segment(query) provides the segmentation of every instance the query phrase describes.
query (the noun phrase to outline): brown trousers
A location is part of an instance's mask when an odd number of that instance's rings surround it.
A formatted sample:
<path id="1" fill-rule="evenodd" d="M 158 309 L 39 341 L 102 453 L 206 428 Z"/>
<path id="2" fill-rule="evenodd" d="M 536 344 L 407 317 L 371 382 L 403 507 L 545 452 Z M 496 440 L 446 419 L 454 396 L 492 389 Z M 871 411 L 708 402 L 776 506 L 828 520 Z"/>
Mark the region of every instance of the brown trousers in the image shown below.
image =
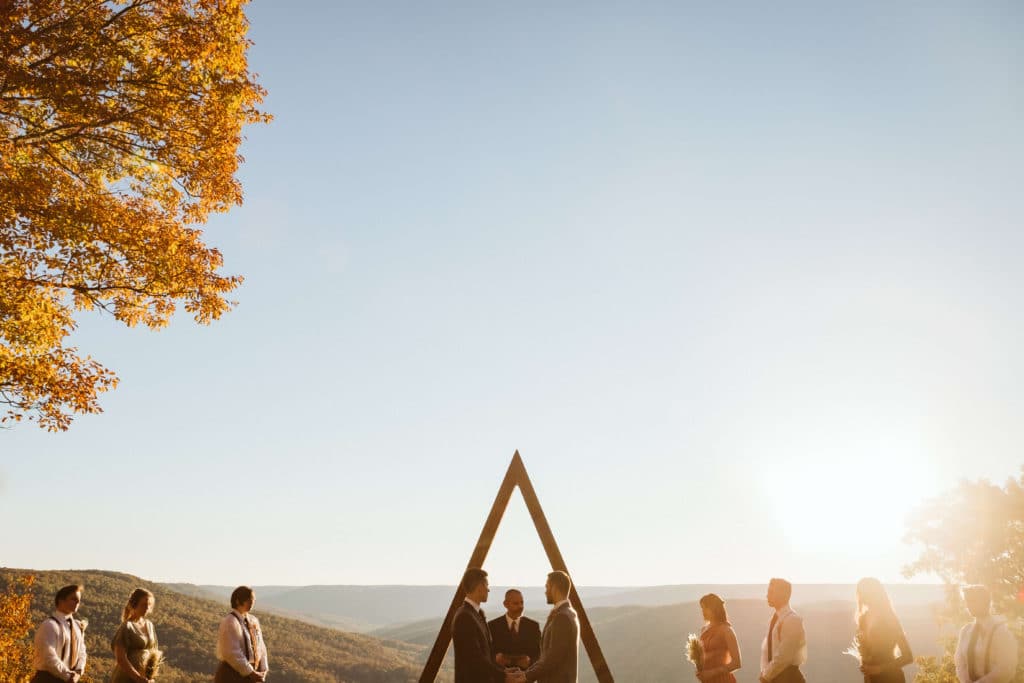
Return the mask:
<path id="1" fill-rule="evenodd" d="M 228 664 L 225 662 L 221 661 L 215 673 L 214 679 L 214 683 L 244 683 L 248 681 L 247 677 L 240 674 Z"/>
<path id="2" fill-rule="evenodd" d="M 66 679 L 61 679 L 46 671 L 41 671 L 37 670 L 29 683 L 66 683 Z"/>
<path id="3" fill-rule="evenodd" d="M 785 669 L 777 676 L 771 680 L 771 683 L 806 683 L 803 675 L 798 666 L 790 666 Z"/>

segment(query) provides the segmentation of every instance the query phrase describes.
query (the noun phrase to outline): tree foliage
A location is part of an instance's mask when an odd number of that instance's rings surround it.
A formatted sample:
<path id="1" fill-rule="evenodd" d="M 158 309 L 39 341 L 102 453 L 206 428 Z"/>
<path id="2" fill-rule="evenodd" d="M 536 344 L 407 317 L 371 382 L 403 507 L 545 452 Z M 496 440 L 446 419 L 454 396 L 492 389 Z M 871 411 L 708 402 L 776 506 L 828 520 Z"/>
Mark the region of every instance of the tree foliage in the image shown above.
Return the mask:
<path id="1" fill-rule="evenodd" d="M 78 311 L 104 311 L 127 326 L 163 327 L 179 305 L 201 324 L 219 318 L 234 303 L 226 298 L 242 278 L 221 273 L 222 255 L 206 244 L 200 227 L 213 212 L 223 212 L 243 201 L 236 174 L 243 125 L 270 120 L 257 108 L 265 93 L 248 70 L 245 0 L 0 0 L 0 401 L 8 409 L 2 421 L 29 419 L 50 430 L 67 430 L 74 413 L 100 412 L 97 395 L 116 386 L 115 374 L 68 343 Z"/>
<path id="2" fill-rule="evenodd" d="M 906 541 L 923 546 L 919 558 L 903 570 L 907 578 L 920 574 L 932 574 L 941 578 L 948 588 L 945 609 L 937 616 L 947 633 L 941 658 L 920 658 L 916 683 L 957 683 L 953 659 L 956 644 L 955 633 L 969 619 L 959 590 L 963 585 L 978 584 L 988 587 L 992 591 L 994 611 L 1007 617 L 1019 641 L 1019 651 L 1024 655 L 1024 631 L 1020 625 L 1024 613 L 1024 470 L 1018 479 L 1009 479 L 1003 487 L 984 481 L 964 481 L 955 489 L 924 504 L 910 520 Z M 1024 662 L 1020 662 L 1016 680 L 1024 680 Z"/>
<path id="3" fill-rule="evenodd" d="M 25 683 L 32 675 L 32 642 L 30 636 L 33 627 L 32 616 L 32 588 L 35 580 L 31 574 L 15 578 L 0 596 L 0 683 Z"/>

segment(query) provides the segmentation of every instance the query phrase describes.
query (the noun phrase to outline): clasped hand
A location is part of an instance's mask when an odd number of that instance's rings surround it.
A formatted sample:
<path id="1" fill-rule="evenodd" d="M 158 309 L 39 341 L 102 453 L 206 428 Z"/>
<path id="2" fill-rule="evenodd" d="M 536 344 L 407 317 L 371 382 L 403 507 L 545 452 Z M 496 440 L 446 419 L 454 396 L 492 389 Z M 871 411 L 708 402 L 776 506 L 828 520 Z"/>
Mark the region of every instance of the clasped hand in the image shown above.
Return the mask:
<path id="1" fill-rule="evenodd" d="M 517 668 L 507 668 L 505 671 L 505 683 L 525 683 L 526 679 L 524 672 Z"/>

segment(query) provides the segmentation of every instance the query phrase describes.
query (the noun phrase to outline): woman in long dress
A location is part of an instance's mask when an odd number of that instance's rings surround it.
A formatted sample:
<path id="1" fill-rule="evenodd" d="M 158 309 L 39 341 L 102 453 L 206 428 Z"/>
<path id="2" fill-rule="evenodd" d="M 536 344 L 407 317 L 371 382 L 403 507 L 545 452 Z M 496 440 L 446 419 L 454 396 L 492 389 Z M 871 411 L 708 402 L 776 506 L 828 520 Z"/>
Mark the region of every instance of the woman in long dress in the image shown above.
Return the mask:
<path id="1" fill-rule="evenodd" d="M 906 683 L 903 667 L 913 662 L 913 653 L 883 585 L 876 578 L 863 578 L 857 585 L 857 636 L 861 657 L 861 668 L 865 683 Z"/>
<path id="2" fill-rule="evenodd" d="M 729 622 L 724 602 L 718 595 L 711 593 L 702 597 L 699 602 L 705 623 L 699 634 L 703 652 L 702 665 L 696 676 L 703 683 L 736 683 L 736 679 L 732 672 L 741 668 L 741 657 L 736 634 Z"/>
<path id="3" fill-rule="evenodd" d="M 161 656 L 154 627 L 151 621 L 146 618 L 153 608 L 155 601 L 152 592 L 138 587 L 130 596 L 122 614 L 122 621 L 111 642 L 116 661 L 116 665 L 109 683 L 152 683 L 156 666 Z"/>

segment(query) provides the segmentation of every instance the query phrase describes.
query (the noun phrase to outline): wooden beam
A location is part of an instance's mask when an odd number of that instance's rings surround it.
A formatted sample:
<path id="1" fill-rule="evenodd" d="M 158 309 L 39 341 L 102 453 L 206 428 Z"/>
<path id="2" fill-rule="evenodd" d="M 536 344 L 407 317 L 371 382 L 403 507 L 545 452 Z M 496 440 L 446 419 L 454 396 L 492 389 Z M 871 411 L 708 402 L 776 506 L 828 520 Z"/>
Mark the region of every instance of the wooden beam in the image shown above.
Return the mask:
<path id="1" fill-rule="evenodd" d="M 552 569 L 569 573 L 519 453 L 515 451 L 467 567 L 482 567 L 489 551 L 514 489 L 519 487 Z M 460 578 L 459 585 L 420 677 L 418 683 L 434 683 L 452 639 L 451 625 L 456 611 L 464 599 Z M 614 683 L 614 679 L 604 657 L 574 583 L 569 598 L 580 619 L 581 637 L 599 683 Z"/>
<path id="2" fill-rule="evenodd" d="M 553 569 L 562 571 L 571 575 L 561 554 L 528 475 L 517 451 L 511 467 L 518 467 L 518 482 L 520 490 Z M 569 598 L 578 615 L 580 623 L 580 635 L 599 683 L 614 683 L 614 679 L 607 664 L 573 581 Z"/>
<path id="3" fill-rule="evenodd" d="M 513 466 L 518 456 L 516 452 L 503 480 L 489 514 L 466 568 L 482 567 L 516 485 L 516 473 Z M 419 680 L 420 683 L 433 683 L 446 654 L 452 638 L 452 624 L 455 613 L 463 601 L 465 596 L 462 589 L 461 578 L 450 606 Z"/>

